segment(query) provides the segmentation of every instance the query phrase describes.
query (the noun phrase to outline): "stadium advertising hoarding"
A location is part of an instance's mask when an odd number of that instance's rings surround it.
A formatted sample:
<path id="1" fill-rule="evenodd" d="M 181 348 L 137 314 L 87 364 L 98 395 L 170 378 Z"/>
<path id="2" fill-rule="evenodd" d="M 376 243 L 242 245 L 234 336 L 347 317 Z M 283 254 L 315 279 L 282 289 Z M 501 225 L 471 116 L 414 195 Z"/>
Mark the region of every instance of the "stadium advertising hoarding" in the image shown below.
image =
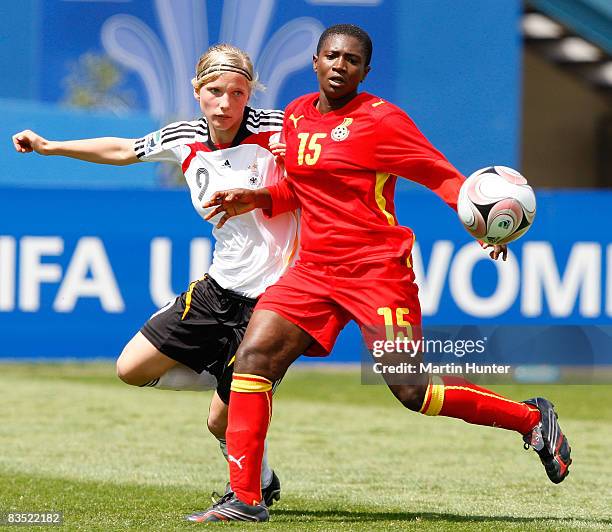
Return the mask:
<path id="1" fill-rule="evenodd" d="M 0 59 L 4 72 L 12 72 L 0 80 L 0 97 L 8 99 L 9 125 L 0 124 L 6 136 L 26 127 L 57 138 L 80 138 L 93 135 L 140 136 L 174 120 L 196 117 L 199 113 L 190 82 L 198 56 L 212 43 L 230 42 L 249 52 L 265 90 L 254 93 L 251 103 L 257 108 L 283 108 L 297 96 L 317 89 L 311 63 L 318 37 L 327 25 L 348 22 L 361 25 L 371 34 L 374 44 L 372 70 L 363 88 L 404 108 L 432 141 L 466 176 L 487 159 L 517 167 L 520 89 L 520 41 L 517 37 L 521 3 L 517 0 L 498 2 L 479 0 L 419 2 L 396 0 L 206 0 L 94 2 L 54 0 L 26 0 L 17 4 L 5 3 L 6 19 L 11 21 L 0 44 Z M 84 108 L 126 117 L 125 125 L 104 123 L 74 114 L 62 120 L 64 128 L 51 126 L 49 113 Z M 0 183 L 39 185 L 46 175 L 43 171 L 37 175 L 13 162 L 1 166 Z M 156 126 L 134 132 L 128 125 L 134 113 L 154 117 Z M 64 165 L 68 187 L 78 180 L 88 186 L 88 173 L 73 166 Z M 12 112 L 15 99 L 40 103 L 39 107 Z M 136 180 L 140 186 L 152 180 L 141 168 Z M 47 178 L 57 186 L 64 185 L 61 171 Z M 1 159 L 11 161 L 10 149 L 0 146 Z M 91 171 L 100 182 L 99 171 Z"/>
<path id="2" fill-rule="evenodd" d="M 208 270 L 213 247 L 209 225 L 193 213 L 187 191 L 123 190 L 69 190 L 4 188 L 0 192 L 1 229 L 0 234 L 0 356 L 4 358 L 61 357 L 114 357 L 148 317 Z M 470 239 L 453 212 L 430 192 L 415 190 L 396 193 L 399 221 L 414 228 L 418 240 L 412 258 L 419 285 L 425 325 L 435 327 L 496 326 L 519 327 L 580 326 L 582 330 L 606 330 L 612 319 L 612 244 L 605 228 L 595 220 L 612 207 L 612 192 L 545 192 L 538 195 L 538 212 L 534 226 L 524 238 L 511 244 L 508 262 L 494 261 Z M 355 327 L 351 327 L 341 336 L 330 362 L 359 361 L 362 347 Z M 609 352 L 599 362 L 611 363 Z"/>

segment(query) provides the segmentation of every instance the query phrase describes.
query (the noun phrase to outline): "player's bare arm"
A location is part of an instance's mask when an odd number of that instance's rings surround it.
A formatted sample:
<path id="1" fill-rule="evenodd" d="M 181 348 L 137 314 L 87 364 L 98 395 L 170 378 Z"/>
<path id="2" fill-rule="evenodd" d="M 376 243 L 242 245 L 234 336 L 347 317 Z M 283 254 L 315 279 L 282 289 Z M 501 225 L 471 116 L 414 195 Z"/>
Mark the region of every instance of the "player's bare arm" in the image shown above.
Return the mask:
<path id="1" fill-rule="evenodd" d="M 239 188 L 215 192 L 209 200 L 203 204 L 203 208 L 217 207 L 205 215 L 205 219 L 209 220 L 220 213 L 224 213 L 216 225 L 217 228 L 221 228 L 230 218 L 249 212 L 257 208 L 266 209 L 270 209 L 272 205 L 271 196 L 267 188 L 255 190 Z"/>
<path id="2" fill-rule="evenodd" d="M 24 130 L 12 136 L 14 147 L 18 153 L 29 153 L 33 152 L 43 155 L 58 155 L 100 164 L 127 165 L 138 162 L 134 149 L 135 140 L 115 137 L 107 137 L 77 140 L 57 141 L 49 140 L 30 130 Z"/>

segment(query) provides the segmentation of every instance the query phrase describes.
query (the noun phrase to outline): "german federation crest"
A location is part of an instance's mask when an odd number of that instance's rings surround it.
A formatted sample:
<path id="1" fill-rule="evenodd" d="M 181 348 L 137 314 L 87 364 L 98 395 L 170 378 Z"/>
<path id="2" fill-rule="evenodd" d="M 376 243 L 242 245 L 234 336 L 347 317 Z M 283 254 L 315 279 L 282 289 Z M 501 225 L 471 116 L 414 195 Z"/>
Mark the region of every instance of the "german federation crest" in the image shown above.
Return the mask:
<path id="1" fill-rule="evenodd" d="M 249 185 L 254 188 L 258 188 L 261 183 L 261 176 L 260 178 L 257 162 L 255 159 L 252 164 L 248 168 L 250 173 L 249 178 Z"/>

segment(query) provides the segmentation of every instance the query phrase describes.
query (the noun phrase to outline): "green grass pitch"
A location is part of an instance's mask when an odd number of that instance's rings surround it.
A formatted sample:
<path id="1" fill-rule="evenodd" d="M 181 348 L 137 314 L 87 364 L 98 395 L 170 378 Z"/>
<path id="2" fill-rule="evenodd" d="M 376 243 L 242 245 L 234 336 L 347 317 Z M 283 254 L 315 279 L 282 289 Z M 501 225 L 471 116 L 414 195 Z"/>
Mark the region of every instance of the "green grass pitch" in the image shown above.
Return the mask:
<path id="1" fill-rule="evenodd" d="M 557 405 L 562 425 L 573 447 L 572 474 L 558 487 L 549 482 L 535 452 L 523 450 L 520 436 L 508 431 L 472 426 L 456 420 L 421 416 L 404 410 L 383 386 L 361 386 L 358 370 L 303 368 L 293 368 L 277 392 L 269 441 L 269 456 L 283 483 L 282 501 L 272 508 L 272 522 L 260 525 L 266 530 L 322 530 L 326 531 L 381 530 L 604 530 L 612 528 L 612 468 L 609 455 L 612 432 L 612 386 L 503 386 L 495 389 L 518 400 L 544 394 Z M 117 381 L 111 364 L 0 364 L 0 512 L 58 510 L 65 512 L 63 530 L 192 530 L 205 526 L 182 521 L 183 515 L 208 506 L 212 490 L 223 491 L 227 472 L 216 443 L 204 427 L 210 394 L 132 388 Z M 253 529 L 253 525 L 236 525 L 223 526 Z"/>

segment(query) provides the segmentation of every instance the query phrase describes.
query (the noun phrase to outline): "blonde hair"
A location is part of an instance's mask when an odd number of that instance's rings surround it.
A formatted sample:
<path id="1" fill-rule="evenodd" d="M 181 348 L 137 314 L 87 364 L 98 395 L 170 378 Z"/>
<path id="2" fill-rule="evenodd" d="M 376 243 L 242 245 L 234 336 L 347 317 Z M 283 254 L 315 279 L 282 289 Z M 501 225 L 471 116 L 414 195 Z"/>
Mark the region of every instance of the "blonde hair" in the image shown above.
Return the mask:
<path id="1" fill-rule="evenodd" d="M 212 46 L 200 57 L 196 66 L 196 74 L 192 81 L 193 88 L 197 91 L 205 84 L 213 81 L 226 72 L 234 72 L 242 75 L 248 80 L 250 91 L 264 88 L 259 82 L 253 69 L 253 65 L 248 54 L 239 48 L 226 43 L 223 43 Z"/>

